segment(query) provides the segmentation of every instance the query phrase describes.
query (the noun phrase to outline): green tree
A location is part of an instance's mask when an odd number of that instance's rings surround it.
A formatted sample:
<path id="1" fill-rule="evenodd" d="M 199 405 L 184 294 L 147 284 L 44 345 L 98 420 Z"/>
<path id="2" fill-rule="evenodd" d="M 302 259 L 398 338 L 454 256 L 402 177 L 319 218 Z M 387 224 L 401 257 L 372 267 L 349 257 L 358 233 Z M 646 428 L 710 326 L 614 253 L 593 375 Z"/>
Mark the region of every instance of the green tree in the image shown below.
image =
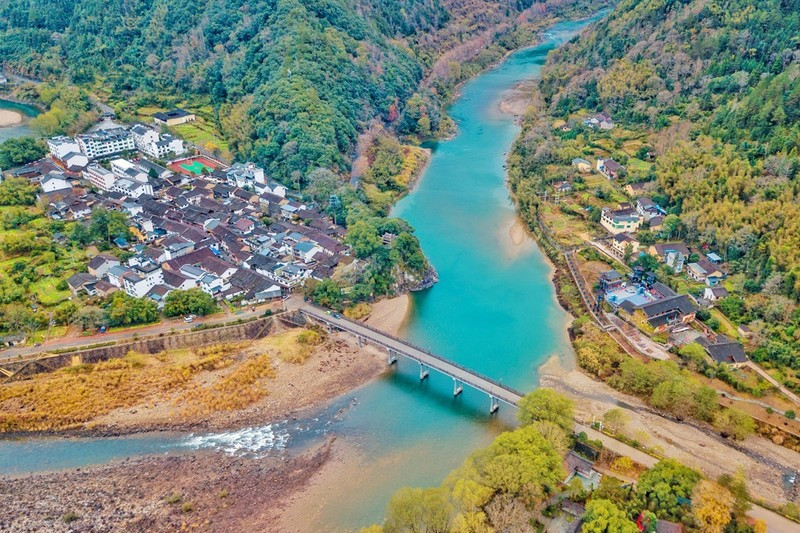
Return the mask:
<path id="1" fill-rule="evenodd" d="M 165 316 L 174 316 L 194 314 L 195 315 L 204 316 L 215 311 L 217 307 L 215 300 L 208 294 L 198 288 L 194 288 L 187 290 L 173 290 L 166 296 L 163 312 Z"/>
<path id="2" fill-rule="evenodd" d="M 76 324 L 84 331 L 91 331 L 99 329 L 102 326 L 108 324 L 108 316 L 106 312 L 98 307 L 94 306 L 86 306 L 77 311 L 72 318 L 72 323 Z"/>
<path id="3" fill-rule="evenodd" d="M 422 251 L 418 239 L 406 231 L 402 231 L 392 243 L 390 256 L 394 262 L 403 266 L 407 269 L 414 272 L 421 272 L 428 263 Z"/>
<path id="4" fill-rule="evenodd" d="M 46 153 L 46 148 L 42 142 L 32 137 L 21 137 L 7 140 L 0 145 L 0 169 L 6 170 L 12 167 L 23 165 L 42 158 Z"/>
<path id="5" fill-rule="evenodd" d="M 653 511 L 660 519 L 679 521 L 685 516 L 686 509 L 695 486 L 702 477 L 700 473 L 671 459 L 667 459 L 659 462 L 640 476 L 636 491 L 636 495 L 632 503 L 634 509 Z"/>
<path id="6" fill-rule="evenodd" d="M 117 211 L 113 211 L 102 208 L 99 208 L 92 211 L 89 231 L 92 237 L 95 241 L 106 242 L 110 242 L 119 237 L 130 238 L 130 232 L 128 218 L 124 213 Z"/>
<path id="7" fill-rule="evenodd" d="M 150 323 L 157 321 L 159 317 L 157 305 L 154 301 L 148 298 L 134 298 L 121 291 L 116 291 L 109 299 L 107 303 L 107 309 L 109 325 L 114 326 L 125 326 Z"/>
<path id="8" fill-rule="evenodd" d="M 562 464 L 562 458 L 554 446 L 543 437 L 534 427 L 529 425 L 511 432 L 503 433 L 485 450 L 476 454 L 477 469 L 484 483 L 495 490 L 522 498 L 526 504 L 531 505 L 541 500 L 547 495 L 553 493 L 565 475 Z"/>
<path id="9" fill-rule="evenodd" d="M 388 506 L 387 518 L 383 527 L 385 533 L 423 532 L 428 533 L 448 533 L 450 529 L 452 509 L 445 490 L 438 488 L 421 489 L 417 488 L 402 488 L 391 499 Z"/>
<path id="10" fill-rule="evenodd" d="M 574 424 L 574 402 L 569 398 L 549 388 L 539 388 L 523 397 L 518 406 L 518 418 L 523 425 L 530 425 L 535 421 L 548 421 L 556 424 L 566 430 L 570 431 Z"/>
<path id="11" fill-rule="evenodd" d="M 746 413 L 738 409 L 732 408 L 725 408 L 716 413 L 713 419 L 714 427 L 725 436 L 730 436 L 737 440 L 743 440 L 754 433 L 756 429 L 756 425 L 752 417 Z"/>
<path id="12" fill-rule="evenodd" d="M 17 205 L 23 205 L 27 206 L 34 205 L 36 201 L 37 189 L 36 187 L 23 178 L 10 178 L 0 182 L 0 205 L 6 206 Z"/>
<path id="13" fill-rule="evenodd" d="M 636 525 L 633 521 L 629 520 L 625 513 L 615 505 L 612 501 L 601 499 L 593 499 L 587 503 L 585 512 L 583 518 L 582 531 L 585 533 L 638 533 L 639 531 Z"/>
<path id="14" fill-rule="evenodd" d="M 626 412 L 619 408 L 615 408 L 606 412 L 603 416 L 604 425 L 614 433 L 617 433 L 625 427 L 630 421 L 630 417 Z"/>
<path id="15" fill-rule="evenodd" d="M 313 286 L 310 291 L 310 296 L 314 302 L 321 306 L 337 310 L 341 310 L 344 299 L 342 288 L 338 281 L 330 279 L 326 279 Z"/>
<path id="16" fill-rule="evenodd" d="M 375 253 L 378 249 L 382 247 L 382 240 L 376 228 L 372 225 L 365 221 L 357 221 L 353 226 L 348 229 L 346 240 L 352 247 L 357 258 L 362 259 L 366 259 Z"/>

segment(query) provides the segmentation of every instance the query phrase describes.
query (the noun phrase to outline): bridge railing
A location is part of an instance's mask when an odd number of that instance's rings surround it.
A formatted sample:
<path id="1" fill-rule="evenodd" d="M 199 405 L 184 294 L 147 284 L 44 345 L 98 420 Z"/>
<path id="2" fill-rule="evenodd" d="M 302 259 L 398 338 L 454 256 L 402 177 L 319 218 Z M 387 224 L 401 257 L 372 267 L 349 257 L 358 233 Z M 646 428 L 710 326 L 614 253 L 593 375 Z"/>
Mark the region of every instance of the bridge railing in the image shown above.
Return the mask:
<path id="1" fill-rule="evenodd" d="M 362 322 L 355 321 L 342 317 L 340 320 L 347 322 L 351 322 L 378 335 L 386 337 L 423 353 L 441 362 L 451 365 L 456 368 L 521 397 L 525 396 L 522 392 L 506 385 L 493 378 L 484 375 L 451 360 L 442 357 L 412 343 L 406 340 L 377 329 Z M 326 320 L 327 310 L 318 306 L 311 304 L 307 304 L 307 306 L 319 312 L 321 320 Z M 300 308 L 301 312 L 304 310 Z"/>

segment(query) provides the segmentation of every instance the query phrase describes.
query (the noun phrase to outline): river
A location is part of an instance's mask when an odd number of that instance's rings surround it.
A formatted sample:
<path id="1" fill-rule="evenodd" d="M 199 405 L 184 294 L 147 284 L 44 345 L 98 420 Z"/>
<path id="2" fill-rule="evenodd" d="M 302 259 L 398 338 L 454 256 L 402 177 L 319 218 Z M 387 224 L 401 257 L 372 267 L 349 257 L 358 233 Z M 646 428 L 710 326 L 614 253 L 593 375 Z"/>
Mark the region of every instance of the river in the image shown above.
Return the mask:
<path id="1" fill-rule="evenodd" d="M 546 32 L 543 43 L 511 54 L 502 64 L 466 83 L 449 111 L 459 127 L 457 135 L 434 146 L 432 160 L 415 190 L 399 203 L 393 213 L 413 224 L 424 250 L 439 272 L 440 282 L 430 290 L 415 295 L 404 335 L 415 343 L 521 390 L 530 390 L 537 385 L 537 368 L 551 356 L 573 357 L 566 332 L 567 316 L 557 303 L 547 261 L 530 238 L 521 231 L 513 240 L 510 234 L 517 217 L 505 185 L 505 159 L 519 128 L 513 117 L 500 112 L 499 102 L 519 82 L 536 79 L 548 52 L 574 36 L 594 19 L 559 23 Z M 514 425 L 514 412 L 501 406 L 499 416 L 488 416 L 489 398 L 467 388 L 459 398 L 452 398 L 452 381 L 433 372 L 428 380 L 419 383 L 417 366 L 401 358 L 397 369 L 378 380 L 336 400 L 326 410 L 307 419 L 219 435 L 152 435 L 113 439 L 70 439 L 21 441 L 0 444 L 0 473 L 21 473 L 37 470 L 79 466 L 132 455 L 206 446 L 253 453 L 303 446 L 331 432 L 352 451 L 348 473 L 338 479 L 334 490 L 323 485 L 307 515 L 317 530 L 339 530 L 357 528 L 379 520 L 392 493 L 402 485 L 427 486 L 438 484 L 474 450 L 489 443 L 497 433 Z"/>
<path id="2" fill-rule="evenodd" d="M 27 136 L 39 136 L 31 126 L 31 119 L 39 114 L 39 110 L 32 106 L 0 99 L 0 110 L 6 110 L 22 114 L 24 119 L 21 124 L 5 127 L 0 127 L 0 143 L 12 138 Z"/>

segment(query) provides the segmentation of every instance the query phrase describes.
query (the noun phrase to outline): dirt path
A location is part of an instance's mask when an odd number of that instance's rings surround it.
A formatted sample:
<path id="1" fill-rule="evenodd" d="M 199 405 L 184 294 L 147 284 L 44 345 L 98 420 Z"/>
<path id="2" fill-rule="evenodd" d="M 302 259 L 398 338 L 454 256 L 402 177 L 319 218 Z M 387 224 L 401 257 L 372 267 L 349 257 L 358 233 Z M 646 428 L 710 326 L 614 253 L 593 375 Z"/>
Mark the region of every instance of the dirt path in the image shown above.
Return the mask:
<path id="1" fill-rule="evenodd" d="M 740 443 L 729 442 L 710 430 L 706 430 L 686 422 L 673 421 L 657 414 L 639 400 L 621 393 L 577 370 L 568 371 L 562 368 L 557 358 L 553 358 L 540 368 L 540 384 L 567 394 L 576 400 L 577 416 L 588 425 L 612 408 L 619 407 L 627 413 L 630 421 L 622 432 L 647 446 L 659 448 L 662 453 L 692 467 L 700 469 L 709 477 L 715 479 L 724 473 L 734 474 L 740 467 L 746 473 L 750 490 L 756 496 L 773 505 L 781 505 L 786 502 L 788 496 L 783 489 L 783 473 L 800 469 L 800 454 L 758 437 L 751 437 Z"/>

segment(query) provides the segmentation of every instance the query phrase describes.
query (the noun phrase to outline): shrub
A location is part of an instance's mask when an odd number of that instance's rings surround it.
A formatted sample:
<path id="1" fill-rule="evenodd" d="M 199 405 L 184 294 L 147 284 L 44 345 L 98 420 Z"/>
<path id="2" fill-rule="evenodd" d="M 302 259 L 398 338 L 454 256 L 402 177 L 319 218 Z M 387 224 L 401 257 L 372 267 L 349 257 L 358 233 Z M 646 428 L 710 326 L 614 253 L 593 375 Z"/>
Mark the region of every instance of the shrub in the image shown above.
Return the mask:
<path id="1" fill-rule="evenodd" d="M 170 504 L 174 504 L 179 503 L 182 499 L 181 495 L 176 492 L 174 492 L 165 499 L 166 503 Z"/>
<path id="2" fill-rule="evenodd" d="M 184 513 L 188 513 L 193 511 L 194 509 L 194 503 L 190 501 L 188 501 L 183 503 L 181 507 L 181 511 Z"/>
<path id="3" fill-rule="evenodd" d="M 73 522 L 79 519 L 80 518 L 78 514 L 72 511 L 68 511 L 63 517 L 63 521 L 68 524 Z"/>
<path id="4" fill-rule="evenodd" d="M 317 331 L 311 330 L 306 330 L 298 335 L 297 339 L 299 343 L 305 345 L 310 346 L 314 346 L 319 345 L 322 341 L 322 336 Z"/>

